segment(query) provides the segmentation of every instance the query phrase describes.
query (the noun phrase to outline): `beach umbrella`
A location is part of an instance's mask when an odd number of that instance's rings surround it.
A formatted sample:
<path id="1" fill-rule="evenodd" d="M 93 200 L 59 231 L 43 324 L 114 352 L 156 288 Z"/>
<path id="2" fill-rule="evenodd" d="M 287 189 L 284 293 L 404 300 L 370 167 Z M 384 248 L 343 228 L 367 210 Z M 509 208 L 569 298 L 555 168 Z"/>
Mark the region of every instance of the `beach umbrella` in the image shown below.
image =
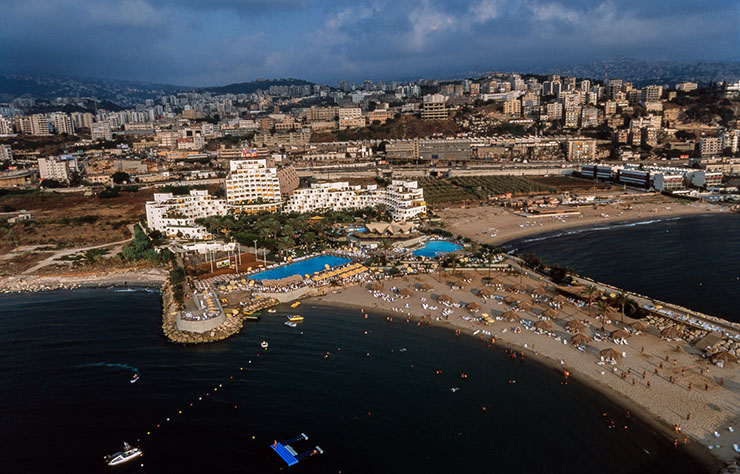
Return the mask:
<path id="1" fill-rule="evenodd" d="M 543 295 L 547 294 L 547 290 L 543 287 L 539 287 L 532 290 L 532 294 L 535 295 Z"/>
<path id="2" fill-rule="evenodd" d="M 586 335 L 581 333 L 578 333 L 572 337 L 571 340 L 571 344 L 576 345 L 584 345 L 592 340 L 591 339 L 590 337 Z"/>
<path id="3" fill-rule="evenodd" d="M 518 321 L 520 318 L 519 314 L 514 311 L 509 311 L 503 312 L 502 316 L 505 320 L 510 321 Z"/>
<path id="4" fill-rule="evenodd" d="M 568 331 L 577 332 L 586 329 L 586 326 L 582 321 L 578 320 L 571 320 L 566 323 L 566 328 Z"/>
<path id="5" fill-rule="evenodd" d="M 553 319 L 557 317 L 560 313 L 558 311 L 552 308 L 547 308 L 542 314 L 542 316 Z"/>
<path id="6" fill-rule="evenodd" d="M 532 308 L 532 304 L 528 302 L 523 302 L 518 304 L 518 309 L 525 311 L 528 311 Z"/>
<path id="7" fill-rule="evenodd" d="M 620 339 L 626 339 L 632 336 L 627 332 L 621 329 L 620 329 L 613 331 L 610 335 L 611 338 L 615 340 Z"/>
<path id="8" fill-rule="evenodd" d="M 466 283 L 459 279 L 454 279 L 456 280 L 451 280 L 447 282 L 448 284 L 449 285 L 453 287 L 464 287 Z"/>
<path id="9" fill-rule="evenodd" d="M 449 296 L 444 294 L 437 297 L 437 301 L 441 303 L 450 303 L 452 302 L 452 298 Z"/>
<path id="10" fill-rule="evenodd" d="M 495 293 L 492 289 L 488 288 L 483 288 L 478 291 L 478 296 L 481 297 L 491 297 L 495 295 Z"/>
<path id="11" fill-rule="evenodd" d="M 542 330 L 546 330 L 551 329 L 552 325 L 549 321 L 545 320 L 539 320 L 534 323 L 534 327 L 537 329 Z"/>
<path id="12" fill-rule="evenodd" d="M 677 339 L 682 337 L 682 331 L 676 327 L 671 327 L 664 329 L 661 333 L 662 337 L 666 338 L 667 339 Z"/>
<path id="13" fill-rule="evenodd" d="M 640 321 L 636 321 L 629 325 L 631 329 L 637 332 L 643 332 L 647 330 L 648 326 L 644 323 Z"/>
<path id="14" fill-rule="evenodd" d="M 732 363 L 730 362 L 738 363 L 738 357 L 730 352 L 726 351 L 722 351 L 712 355 L 710 358 L 711 361 L 716 364 L 718 361 L 722 361 L 725 364 Z"/>
<path id="15" fill-rule="evenodd" d="M 408 288 L 403 288 L 399 291 L 399 295 L 403 297 L 408 297 L 412 296 L 413 292 Z"/>
<path id="16" fill-rule="evenodd" d="M 601 351 L 600 352 L 600 357 L 603 359 L 617 361 L 622 357 L 621 353 L 612 348 L 608 348 Z"/>
<path id="17" fill-rule="evenodd" d="M 430 291 L 433 289 L 432 285 L 431 285 L 427 283 L 424 283 L 418 286 L 419 291 L 420 290 L 425 291 Z"/>
<path id="18" fill-rule="evenodd" d="M 375 281 L 370 284 L 368 288 L 373 291 L 379 291 L 383 289 L 383 285 L 381 282 L 377 281 Z"/>
<path id="19" fill-rule="evenodd" d="M 516 292 L 525 292 L 527 291 L 527 287 L 525 285 L 521 284 L 514 284 L 516 285 L 512 285 L 509 289 L 509 291 Z"/>
<path id="20" fill-rule="evenodd" d="M 513 295 L 509 295 L 504 298 L 504 302 L 507 304 L 514 304 L 518 303 L 518 299 L 514 296 Z"/>
<path id="21" fill-rule="evenodd" d="M 500 281 L 497 278 L 493 277 L 484 277 L 482 280 L 486 286 L 496 286 L 500 285 Z"/>
<path id="22" fill-rule="evenodd" d="M 474 302 L 471 302 L 466 305 L 465 304 L 465 308 L 469 311 L 474 312 L 480 311 L 481 307 L 478 303 Z"/>
<path id="23" fill-rule="evenodd" d="M 567 303 L 567 298 L 566 298 L 562 295 L 558 295 L 553 298 L 552 299 L 553 302 L 560 305 L 563 305 Z"/>

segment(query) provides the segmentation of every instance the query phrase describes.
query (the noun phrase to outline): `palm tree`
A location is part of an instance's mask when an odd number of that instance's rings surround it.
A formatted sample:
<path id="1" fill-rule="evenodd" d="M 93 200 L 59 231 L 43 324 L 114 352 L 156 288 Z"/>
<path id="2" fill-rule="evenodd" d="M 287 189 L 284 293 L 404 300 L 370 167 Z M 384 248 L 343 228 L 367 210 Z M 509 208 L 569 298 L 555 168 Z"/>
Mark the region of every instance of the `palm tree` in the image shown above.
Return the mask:
<path id="1" fill-rule="evenodd" d="M 599 299 L 598 304 L 599 313 L 604 316 L 608 315 L 610 308 L 609 301 L 605 299 Z"/>
<path id="2" fill-rule="evenodd" d="M 623 292 L 619 292 L 617 296 L 616 297 L 615 301 L 621 308 L 621 315 L 620 322 L 624 323 L 625 310 L 625 306 L 629 300 L 628 295 L 627 293 Z"/>
<path id="3" fill-rule="evenodd" d="M 586 285 L 582 293 L 582 297 L 583 295 L 587 301 L 588 305 L 588 314 L 590 318 L 592 314 L 592 304 L 598 293 L 597 287 L 593 285 Z"/>

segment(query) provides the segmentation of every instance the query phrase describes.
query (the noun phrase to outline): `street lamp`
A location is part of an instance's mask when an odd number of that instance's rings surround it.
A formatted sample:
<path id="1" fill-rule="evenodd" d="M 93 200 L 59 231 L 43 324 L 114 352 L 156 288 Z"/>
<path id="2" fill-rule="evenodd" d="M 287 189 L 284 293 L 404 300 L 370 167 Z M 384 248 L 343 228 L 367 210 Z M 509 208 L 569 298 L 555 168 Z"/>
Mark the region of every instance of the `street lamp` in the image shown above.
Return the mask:
<path id="1" fill-rule="evenodd" d="M 254 244 L 255 252 L 254 251 L 256 263 L 258 263 L 257 245 L 257 240 L 255 239 L 253 240 Z"/>

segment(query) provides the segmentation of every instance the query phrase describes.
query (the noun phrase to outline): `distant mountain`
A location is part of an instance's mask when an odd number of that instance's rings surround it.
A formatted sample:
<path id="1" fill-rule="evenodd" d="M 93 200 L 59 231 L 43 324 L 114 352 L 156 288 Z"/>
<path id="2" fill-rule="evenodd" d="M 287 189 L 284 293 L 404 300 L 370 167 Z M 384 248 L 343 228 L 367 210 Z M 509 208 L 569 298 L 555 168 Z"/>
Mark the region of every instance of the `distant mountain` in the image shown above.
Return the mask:
<path id="1" fill-rule="evenodd" d="M 202 88 L 201 90 L 212 92 L 218 94 L 250 94 L 260 90 L 266 91 L 272 86 L 295 86 L 314 85 L 314 83 L 299 79 L 291 78 L 284 79 L 259 79 L 251 82 L 235 83 L 223 86 Z"/>
<path id="2" fill-rule="evenodd" d="M 541 73 L 565 75 L 598 79 L 604 79 L 607 72 L 609 78 L 622 79 L 633 82 L 640 86 L 651 83 L 658 84 L 673 84 L 677 82 L 690 81 L 706 84 L 712 81 L 737 81 L 740 77 L 740 62 L 690 62 L 638 60 L 627 58 L 615 58 L 585 65 L 550 67 L 537 71 Z"/>
<path id="3" fill-rule="evenodd" d="M 185 90 L 192 90 L 192 88 L 170 85 L 107 79 L 74 78 L 69 76 L 42 74 L 1 74 L 0 79 L 0 101 L 7 101 L 22 97 L 28 97 L 41 100 L 52 100 L 58 97 L 90 97 L 124 106 L 142 102 L 145 99 L 153 99 L 161 95 L 174 93 Z"/>

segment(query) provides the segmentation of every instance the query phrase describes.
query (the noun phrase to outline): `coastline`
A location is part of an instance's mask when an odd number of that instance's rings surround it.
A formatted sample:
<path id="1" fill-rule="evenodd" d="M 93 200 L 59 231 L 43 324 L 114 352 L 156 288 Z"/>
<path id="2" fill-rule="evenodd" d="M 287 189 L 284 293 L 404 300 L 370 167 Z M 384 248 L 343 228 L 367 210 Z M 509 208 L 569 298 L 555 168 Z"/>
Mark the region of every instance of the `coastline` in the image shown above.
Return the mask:
<path id="1" fill-rule="evenodd" d="M 411 313 L 411 321 L 427 323 L 466 334 L 485 343 L 489 336 L 473 335 L 476 331 L 486 329 L 495 337 L 495 345 L 524 352 L 529 357 L 560 373 L 566 369 L 580 382 L 636 414 L 668 439 L 688 437 L 691 441 L 688 446 L 692 454 L 706 464 L 710 472 L 719 472 L 724 466 L 734 463 L 737 457 L 730 446 L 735 433 L 727 433 L 727 426 L 735 426 L 740 420 L 737 413 L 729 408 L 736 394 L 713 382 L 712 391 L 720 396 L 726 408 L 722 409 L 698 390 L 686 392 L 685 387 L 667 382 L 667 373 L 661 368 L 661 376 L 652 374 L 653 367 L 658 371 L 657 362 L 651 366 L 649 359 L 661 360 L 668 351 L 681 362 L 679 367 L 695 365 L 697 354 L 685 343 L 680 353 L 673 354 L 671 347 L 653 334 L 638 336 L 647 353 L 641 354 L 639 348 L 624 346 L 631 355 L 618 365 L 620 372 L 628 365 L 637 372 L 649 371 L 653 389 L 642 380 L 631 386 L 609 370 L 609 366 L 596 367 L 593 363 L 598 360 L 598 348 L 594 348 L 597 358 L 578 352 L 572 347 L 526 330 L 517 335 L 512 331 L 501 333 L 502 329 L 511 329 L 518 324 L 499 321 L 492 325 L 484 326 L 480 323 L 462 319 L 461 314 L 468 314 L 463 310 L 458 310 L 446 321 L 424 316 L 424 312 L 413 303 L 413 297 L 399 302 L 401 306 L 407 301 L 413 308 L 394 311 L 390 304 L 374 298 L 362 285 L 347 288 L 336 293 L 310 299 L 305 302 L 322 306 L 339 306 L 356 309 L 364 308 L 367 313 L 377 313 L 391 317 L 402 324 Z M 476 300 L 469 290 L 452 291 L 441 281 L 434 282 L 434 276 L 424 275 L 404 280 L 400 278 L 385 281 L 384 293 L 390 294 L 390 287 L 412 287 L 420 282 L 430 283 L 435 287 L 432 293 L 419 294 L 434 302 L 433 295 L 446 294 L 465 294 L 463 302 Z M 716 443 L 712 433 L 723 426 L 722 449 L 709 450 L 706 445 Z M 735 382 L 736 374 L 728 368 L 722 369 L 712 367 L 711 371 Z M 692 418 L 688 422 L 684 413 L 677 413 L 674 406 L 690 411 Z M 689 371 L 685 380 L 698 380 L 701 376 Z M 570 337 L 558 327 L 559 322 L 554 329 L 565 339 Z M 501 307 L 494 310 L 482 309 L 493 314 L 506 308 Z M 678 435 L 673 430 L 676 425 L 682 426 Z"/>
<path id="2" fill-rule="evenodd" d="M 634 400 L 627 398 L 619 398 L 614 393 L 605 389 L 590 378 L 575 372 L 570 374 L 569 378 L 577 381 L 588 391 L 598 396 L 605 398 L 615 405 L 619 406 L 633 414 L 643 422 L 657 431 L 658 435 L 671 443 L 675 433 L 671 426 Z M 461 331 L 459 335 L 480 344 L 487 344 L 492 350 L 501 351 L 503 356 L 508 349 L 526 353 L 529 362 L 536 364 L 563 377 L 563 367 L 559 361 L 547 355 L 508 341 L 498 339 L 494 345 L 487 343 L 484 337 Z M 719 472 L 728 464 L 713 455 L 709 450 L 697 443 L 691 443 L 681 447 L 701 464 L 707 467 L 709 472 Z M 360 303 L 336 302 L 326 302 L 318 296 L 305 299 L 305 304 L 329 310 L 333 308 L 340 308 L 350 310 L 357 310 L 364 309 Z M 462 328 L 448 321 L 427 320 L 424 323 L 437 328 L 454 332 Z M 390 310 L 379 308 L 373 308 L 366 312 L 372 317 L 392 317 L 397 314 Z M 418 318 L 411 322 L 419 322 Z"/>
<path id="3" fill-rule="evenodd" d="M 603 205 L 597 209 L 581 209 L 582 216 L 559 217 L 524 218 L 505 208 L 488 206 L 459 209 L 448 208 L 438 211 L 446 224 L 445 228 L 456 235 L 470 238 L 484 244 L 503 246 L 511 242 L 564 231 L 570 231 L 604 226 L 627 225 L 642 221 L 705 215 L 730 214 L 730 211 L 717 205 L 694 202 L 687 203 L 660 196 L 662 203 L 642 203 L 634 204 L 627 211 L 616 204 Z"/>
<path id="4" fill-rule="evenodd" d="M 161 288 L 169 276 L 164 268 L 154 267 L 144 269 L 134 269 L 130 268 L 106 271 L 74 272 L 55 274 L 31 275 L 19 275 L 0 277 L 0 293 L 14 293 L 48 291 L 65 289 L 86 288 L 96 288 L 126 286 L 137 287 L 154 287 Z"/>

